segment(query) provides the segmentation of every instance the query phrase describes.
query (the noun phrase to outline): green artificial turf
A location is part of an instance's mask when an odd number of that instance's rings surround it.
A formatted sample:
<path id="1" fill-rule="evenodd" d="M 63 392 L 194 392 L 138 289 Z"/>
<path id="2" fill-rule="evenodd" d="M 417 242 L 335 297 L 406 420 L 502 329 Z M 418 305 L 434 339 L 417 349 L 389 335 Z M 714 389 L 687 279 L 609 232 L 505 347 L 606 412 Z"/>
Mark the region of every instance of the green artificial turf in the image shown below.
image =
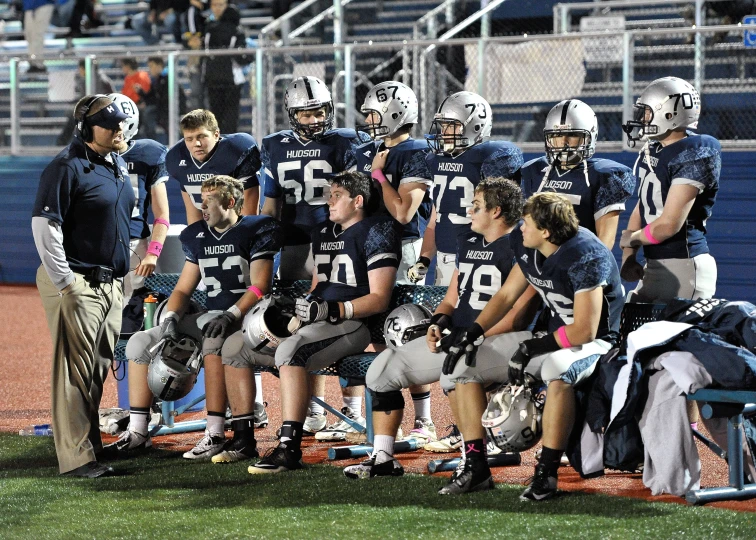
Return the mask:
<path id="1" fill-rule="evenodd" d="M 304 471 L 254 477 L 245 472 L 248 464 L 218 465 L 188 462 L 175 453 L 155 449 L 144 456 L 113 463 L 125 475 L 95 480 L 59 477 L 52 438 L 1 434 L 0 439 L 0 539 L 145 538 L 204 540 L 210 538 L 397 538 L 617 538 L 627 539 L 756 538 L 756 514 L 575 493 L 538 504 L 519 502 L 520 486 L 498 485 L 495 491 L 455 497 L 440 497 L 435 492 L 448 480 L 422 475 L 354 482 L 343 477 L 339 467 L 309 466 Z"/>

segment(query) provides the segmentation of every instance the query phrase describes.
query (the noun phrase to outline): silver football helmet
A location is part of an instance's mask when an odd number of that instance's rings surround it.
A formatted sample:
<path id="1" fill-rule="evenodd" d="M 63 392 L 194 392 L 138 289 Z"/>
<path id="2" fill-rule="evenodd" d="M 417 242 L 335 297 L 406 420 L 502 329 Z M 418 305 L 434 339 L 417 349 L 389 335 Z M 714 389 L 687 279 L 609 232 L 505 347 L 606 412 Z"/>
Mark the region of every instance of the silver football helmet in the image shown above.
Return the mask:
<path id="1" fill-rule="evenodd" d="M 432 151 L 437 154 L 456 155 L 476 144 L 489 140 L 492 129 L 492 111 L 489 103 L 483 97 L 471 92 L 463 91 L 451 95 L 443 101 L 434 117 L 430 131 L 426 138 Z"/>
<path id="2" fill-rule="evenodd" d="M 127 114 L 130 118 L 123 122 L 123 139 L 127 142 L 131 140 L 137 133 L 139 126 L 139 110 L 136 104 L 128 97 L 119 93 L 112 93 L 108 95 L 124 114 Z"/>
<path id="3" fill-rule="evenodd" d="M 541 393 L 525 386 L 516 386 L 507 384 L 492 393 L 487 408 L 482 417 L 482 424 L 486 431 L 488 439 L 493 442 L 504 452 L 521 452 L 529 449 L 536 445 L 542 436 L 542 416 L 544 400 Z"/>
<path id="4" fill-rule="evenodd" d="M 381 139 L 393 135 L 403 126 L 416 124 L 418 120 L 418 103 L 416 95 L 411 88 L 399 82 L 393 81 L 386 81 L 375 86 L 369 91 L 361 108 L 361 112 L 367 116 L 373 113 L 375 118 L 366 120 L 366 124 L 358 125 L 356 129 L 367 132 L 374 139 Z"/>
<path id="5" fill-rule="evenodd" d="M 158 304 L 155 310 L 153 321 L 153 327 L 159 326 L 164 322 L 167 311 L 168 298 Z M 203 312 L 204 308 L 200 304 L 191 299 L 189 305 L 183 315 L 189 315 Z"/>
<path id="6" fill-rule="evenodd" d="M 168 339 L 161 339 L 150 351 L 151 359 L 148 369 L 148 386 L 155 396 L 166 401 L 174 401 L 185 397 L 195 385 L 198 374 L 202 366 L 201 344 L 191 337 L 183 335 L 178 342 Z"/>
<path id="7" fill-rule="evenodd" d="M 390 349 L 395 349 L 421 336 L 425 336 L 430 325 L 431 313 L 427 308 L 421 305 L 413 304 L 405 304 L 397 307 L 388 315 L 384 324 L 384 334 L 386 343 Z"/>
<path id="8" fill-rule="evenodd" d="M 547 116 L 544 129 L 544 138 L 546 154 L 550 163 L 557 163 L 563 166 L 573 166 L 594 155 L 598 133 L 598 123 L 596 115 L 590 106 L 579 100 L 564 100 L 553 107 Z"/>
<path id="9" fill-rule="evenodd" d="M 321 137 L 328 131 L 332 129 L 334 122 L 334 108 L 331 94 L 324 82 L 315 77 L 306 76 L 294 79 L 287 87 L 284 99 L 284 106 L 288 114 L 292 130 L 299 135 L 308 139 L 317 139 Z M 325 107 L 325 121 L 308 124 L 304 124 L 299 121 L 297 113 L 300 111 L 317 109 Z"/>
<path id="10" fill-rule="evenodd" d="M 298 330 L 302 323 L 293 313 L 293 302 L 288 298 L 270 295 L 266 295 L 248 312 L 243 321 L 242 328 L 243 337 L 246 344 L 254 350 L 263 354 L 272 356 L 280 344 Z"/>
<path id="11" fill-rule="evenodd" d="M 634 145 L 636 141 L 649 139 L 658 139 L 663 137 L 673 130 L 686 127 L 696 128 L 699 120 L 701 108 L 701 102 L 699 93 L 694 86 L 682 79 L 675 77 L 664 77 L 654 81 L 648 85 L 636 102 L 633 112 L 633 119 L 622 126 L 628 138 L 628 144 Z"/>

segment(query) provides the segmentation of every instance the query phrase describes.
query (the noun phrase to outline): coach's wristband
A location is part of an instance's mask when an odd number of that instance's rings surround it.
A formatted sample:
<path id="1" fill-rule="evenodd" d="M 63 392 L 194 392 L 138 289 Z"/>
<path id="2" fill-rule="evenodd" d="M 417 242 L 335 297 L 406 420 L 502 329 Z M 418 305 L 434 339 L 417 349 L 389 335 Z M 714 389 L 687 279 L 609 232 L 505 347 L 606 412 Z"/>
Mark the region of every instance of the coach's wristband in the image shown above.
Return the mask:
<path id="1" fill-rule="evenodd" d="M 163 243 L 155 241 L 151 241 L 149 244 L 147 251 L 147 254 L 152 254 L 159 257 L 162 251 L 163 247 Z"/>
<path id="2" fill-rule="evenodd" d="M 247 290 L 252 292 L 257 295 L 258 299 L 260 299 L 264 296 L 261 290 L 257 287 L 253 285 L 249 287 L 248 286 Z"/>
<path id="3" fill-rule="evenodd" d="M 170 224 L 168 220 L 161 218 L 155 218 L 153 222 L 153 226 L 159 224 L 161 224 L 167 227 L 168 229 L 170 226 Z"/>
<path id="4" fill-rule="evenodd" d="M 382 170 L 378 169 L 377 169 L 373 171 L 372 170 L 371 176 L 372 178 L 381 184 L 386 183 L 387 179 Z"/>
<path id="5" fill-rule="evenodd" d="M 646 238 L 652 245 L 656 245 L 660 243 L 661 243 L 661 241 L 656 239 L 652 234 L 650 228 L 650 224 L 643 228 L 643 233 Z"/>

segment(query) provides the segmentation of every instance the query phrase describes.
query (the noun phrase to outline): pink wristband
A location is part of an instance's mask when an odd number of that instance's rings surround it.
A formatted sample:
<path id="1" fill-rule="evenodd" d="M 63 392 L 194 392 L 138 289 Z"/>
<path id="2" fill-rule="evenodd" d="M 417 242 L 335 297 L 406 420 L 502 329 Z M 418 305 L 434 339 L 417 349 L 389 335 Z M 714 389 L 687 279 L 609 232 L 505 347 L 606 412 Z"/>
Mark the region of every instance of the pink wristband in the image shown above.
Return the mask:
<path id="1" fill-rule="evenodd" d="M 257 287 L 253 285 L 247 288 L 247 290 L 252 292 L 258 296 L 258 299 L 260 299 L 264 296 L 261 290 Z"/>
<path id="2" fill-rule="evenodd" d="M 565 327 L 564 325 L 557 330 L 557 334 L 561 343 L 563 348 L 571 348 L 572 346 L 567 336 L 567 335 Z"/>
<path id="3" fill-rule="evenodd" d="M 155 218 L 153 222 L 153 225 L 160 224 L 165 225 L 168 229 L 170 226 L 170 224 L 168 220 L 161 218 Z"/>
<path id="4" fill-rule="evenodd" d="M 650 228 L 650 224 L 643 229 L 643 232 L 646 238 L 652 245 L 656 245 L 662 242 L 658 240 L 652 235 Z"/>
<path id="5" fill-rule="evenodd" d="M 387 179 L 382 170 L 378 169 L 373 171 L 372 170 L 371 177 L 374 179 L 380 183 L 378 184 L 382 184 L 387 181 Z"/>
<path id="6" fill-rule="evenodd" d="M 158 256 L 159 256 L 163 248 L 163 243 L 155 241 L 151 241 L 149 244 L 147 251 L 148 254 L 152 254 Z"/>

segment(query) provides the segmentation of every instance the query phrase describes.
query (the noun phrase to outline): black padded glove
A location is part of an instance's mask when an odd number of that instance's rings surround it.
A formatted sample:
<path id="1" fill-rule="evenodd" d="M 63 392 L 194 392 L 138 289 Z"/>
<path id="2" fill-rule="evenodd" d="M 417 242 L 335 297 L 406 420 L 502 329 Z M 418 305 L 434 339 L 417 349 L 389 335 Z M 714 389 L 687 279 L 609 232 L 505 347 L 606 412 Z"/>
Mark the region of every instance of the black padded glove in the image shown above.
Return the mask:
<path id="1" fill-rule="evenodd" d="M 230 328 L 236 320 L 236 317 L 231 313 L 227 311 L 226 311 L 206 323 L 202 329 L 203 337 L 210 338 L 225 337 L 228 335 Z"/>
<path id="2" fill-rule="evenodd" d="M 455 336 L 454 340 L 448 348 L 448 353 L 442 367 L 442 373 L 448 375 L 452 373 L 459 359 L 464 356 L 464 360 L 466 365 L 471 367 L 475 365 L 475 358 L 478 348 L 484 340 L 484 332 L 482 328 L 478 323 L 474 323 L 472 326 L 459 332 L 459 327 L 454 328 L 448 337 Z"/>
<path id="3" fill-rule="evenodd" d="M 553 332 L 541 338 L 534 338 L 521 342 L 517 350 L 509 361 L 508 374 L 510 384 L 519 385 L 524 384 L 524 371 L 532 357 L 541 355 L 561 349 L 554 336 Z"/>

